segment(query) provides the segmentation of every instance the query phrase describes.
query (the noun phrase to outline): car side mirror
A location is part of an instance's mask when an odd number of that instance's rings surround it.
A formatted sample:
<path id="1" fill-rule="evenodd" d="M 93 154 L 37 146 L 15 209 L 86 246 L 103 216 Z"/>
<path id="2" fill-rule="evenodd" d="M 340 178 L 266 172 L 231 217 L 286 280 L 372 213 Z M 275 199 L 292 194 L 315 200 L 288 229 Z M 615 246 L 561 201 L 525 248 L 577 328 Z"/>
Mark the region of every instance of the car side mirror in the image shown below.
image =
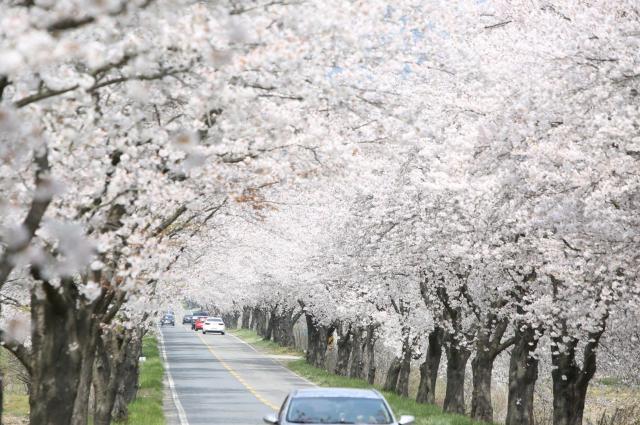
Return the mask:
<path id="1" fill-rule="evenodd" d="M 278 419 L 276 415 L 272 413 L 273 414 L 268 414 L 263 417 L 263 421 L 268 424 L 275 425 L 279 424 L 278 423 Z"/>
<path id="2" fill-rule="evenodd" d="M 415 417 L 414 416 L 406 415 L 402 415 L 400 418 L 400 420 L 398 422 L 399 425 L 410 425 L 414 423 L 415 419 Z"/>

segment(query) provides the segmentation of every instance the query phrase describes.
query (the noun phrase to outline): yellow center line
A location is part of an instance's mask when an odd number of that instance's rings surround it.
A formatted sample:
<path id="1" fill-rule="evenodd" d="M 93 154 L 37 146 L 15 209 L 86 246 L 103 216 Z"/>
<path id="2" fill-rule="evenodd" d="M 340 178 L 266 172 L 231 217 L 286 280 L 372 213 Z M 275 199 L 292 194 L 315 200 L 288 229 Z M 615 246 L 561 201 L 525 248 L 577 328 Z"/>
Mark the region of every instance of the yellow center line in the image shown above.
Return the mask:
<path id="1" fill-rule="evenodd" d="M 254 396 L 261 402 L 268 407 L 275 411 L 279 411 L 279 406 L 275 405 L 262 396 L 256 389 L 247 382 L 230 366 L 219 356 L 199 333 L 196 333 L 200 339 L 205 345 L 211 353 L 233 377 L 237 380 Z"/>

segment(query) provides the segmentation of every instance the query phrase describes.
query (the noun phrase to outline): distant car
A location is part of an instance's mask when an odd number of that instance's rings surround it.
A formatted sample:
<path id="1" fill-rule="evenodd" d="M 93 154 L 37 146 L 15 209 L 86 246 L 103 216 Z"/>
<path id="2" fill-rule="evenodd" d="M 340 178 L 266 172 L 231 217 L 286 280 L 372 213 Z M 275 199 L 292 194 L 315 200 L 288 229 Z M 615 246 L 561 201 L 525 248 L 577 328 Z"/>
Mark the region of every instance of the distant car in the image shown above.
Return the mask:
<path id="1" fill-rule="evenodd" d="M 160 322 L 161 326 L 168 325 L 175 326 L 175 316 L 174 316 L 171 314 L 165 314 L 162 318 Z"/>
<path id="2" fill-rule="evenodd" d="M 206 319 L 209 315 L 209 313 L 205 311 L 194 311 L 191 316 L 191 329 L 193 330 L 197 330 L 195 326 L 196 321 L 201 318 L 202 318 Z"/>
<path id="3" fill-rule="evenodd" d="M 223 335 L 225 334 L 225 325 L 222 318 L 216 317 L 208 317 L 204 323 L 202 328 L 203 334 L 212 333 L 219 333 Z"/>
<path id="4" fill-rule="evenodd" d="M 192 319 L 192 316 L 190 315 L 184 315 L 183 318 L 182 323 L 184 324 L 191 323 Z"/>
<path id="5" fill-rule="evenodd" d="M 196 331 L 201 330 L 203 329 L 203 325 L 206 320 L 206 317 L 198 317 L 192 324 L 192 329 Z"/>
<path id="6" fill-rule="evenodd" d="M 369 424 L 407 425 L 413 424 L 416 419 L 412 416 L 401 416 L 399 420 L 396 420 L 388 403 L 378 391 L 365 389 L 329 388 L 309 388 L 296 390 L 290 393 L 285 400 L 278 414 L 269 414 L 263 418 L 265 423 L 274 425 L 307 424 Z"/>

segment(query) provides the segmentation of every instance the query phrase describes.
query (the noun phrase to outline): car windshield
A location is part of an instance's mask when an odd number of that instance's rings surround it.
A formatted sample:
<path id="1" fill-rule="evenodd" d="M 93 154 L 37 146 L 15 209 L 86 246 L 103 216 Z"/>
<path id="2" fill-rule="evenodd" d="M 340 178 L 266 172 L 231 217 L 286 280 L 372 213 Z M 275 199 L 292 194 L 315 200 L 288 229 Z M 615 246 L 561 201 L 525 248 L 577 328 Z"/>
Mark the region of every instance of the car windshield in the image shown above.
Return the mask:
<path id="1" fill-rule="evenodd" d="M 339 397 L 310 397 L 308 398 L 300 397 L 291 399 L 287 415 L 287 421 L 293 423 L 318 424 L 392 424 L 391 416 L 385 404 L 381 399 L 371 398 Z"/>

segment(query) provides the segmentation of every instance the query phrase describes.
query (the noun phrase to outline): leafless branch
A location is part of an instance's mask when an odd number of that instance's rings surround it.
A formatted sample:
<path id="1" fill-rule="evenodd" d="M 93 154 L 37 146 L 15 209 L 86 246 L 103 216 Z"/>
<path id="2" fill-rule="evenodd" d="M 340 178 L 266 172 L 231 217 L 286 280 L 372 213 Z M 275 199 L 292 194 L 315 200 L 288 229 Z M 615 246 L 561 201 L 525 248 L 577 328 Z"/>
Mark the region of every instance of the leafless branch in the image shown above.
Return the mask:
<path id="1" fill-rule="evenodd" d="M 493 29 L 505 26 L 513 21 L 509 20 L 508 21 L 504 21 L 499 23 L 483 27 L 486 29 Z"/>

